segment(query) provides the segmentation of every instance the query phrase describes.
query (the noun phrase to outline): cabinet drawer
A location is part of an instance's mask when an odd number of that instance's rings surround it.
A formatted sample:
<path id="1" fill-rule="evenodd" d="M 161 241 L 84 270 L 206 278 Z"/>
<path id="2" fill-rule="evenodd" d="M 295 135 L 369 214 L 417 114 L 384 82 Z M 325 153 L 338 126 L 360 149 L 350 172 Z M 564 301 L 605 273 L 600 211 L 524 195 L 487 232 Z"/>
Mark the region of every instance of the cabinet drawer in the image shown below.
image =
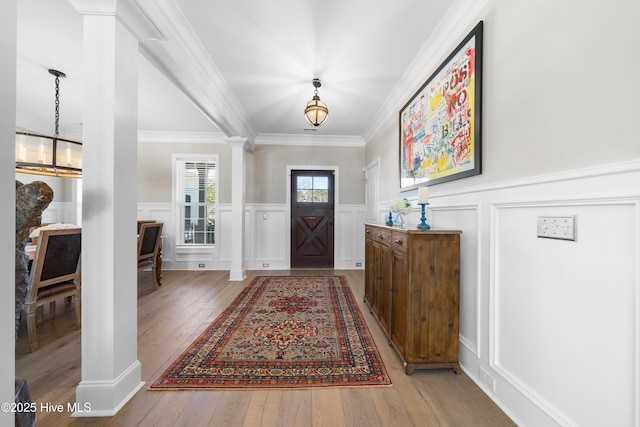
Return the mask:
<path id="1" fill-rule="evenodd" d="M 406 252 L 407 248 L 408 240 L 408 233 L 393 232 L 391 236 L 391 245 L 394 250 L 398 250 Z"/>
<path id="2" fill-rule="evenodd" d="M 390 235 L 391 235 L 390 231 L 375 227 L 371 227 L 367 226 L 365 229 L 365 233 L 366 237 L 372 240 L 380 242 L 389 245 L 390 243 Z"/>

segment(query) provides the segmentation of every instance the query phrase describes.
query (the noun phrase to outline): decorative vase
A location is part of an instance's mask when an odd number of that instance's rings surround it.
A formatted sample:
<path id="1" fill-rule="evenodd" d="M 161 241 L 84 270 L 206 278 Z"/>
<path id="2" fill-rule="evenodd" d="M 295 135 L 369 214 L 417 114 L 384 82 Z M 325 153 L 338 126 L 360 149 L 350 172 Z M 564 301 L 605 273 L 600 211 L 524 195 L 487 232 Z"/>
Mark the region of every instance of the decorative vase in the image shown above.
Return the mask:
<path id="1" fill-rule="evenodd" d="M 388 220 L 384 223 L 388 226 L 393 226 L 392 212 L 389 212 Z"/>
<path id="2" fill-rule="evenodd" d="M 400 228 L 404 228 L 405 224 L 404 218 L 404 214 L 399 212 L 397 213 L 396 213 L 393 221 L 393 225 Z"/>

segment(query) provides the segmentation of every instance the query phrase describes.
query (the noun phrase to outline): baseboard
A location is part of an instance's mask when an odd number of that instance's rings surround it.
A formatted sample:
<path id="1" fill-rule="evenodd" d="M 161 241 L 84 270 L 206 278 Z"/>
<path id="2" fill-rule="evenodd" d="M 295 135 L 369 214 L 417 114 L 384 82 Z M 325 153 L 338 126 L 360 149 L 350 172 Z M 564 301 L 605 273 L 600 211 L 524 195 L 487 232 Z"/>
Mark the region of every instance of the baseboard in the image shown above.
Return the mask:
<path id="1" fill-rule="evenodd" d="M 107 417 L 114 416 L 145 384 L 141 379 L 141 364 L 137 359 L 129 368 L 112 381 L 81 381 L 76 390 L 76 403 L 72 417 Z"/>
<path id="2" fill-rule="evenodd" d="M 241 281 L 245 279 L 246 277 L 246 271 L 243 269 L 236 269 L 234 270 L 230 270 L 230 276 L 229 280 L 232 281 Z"/>

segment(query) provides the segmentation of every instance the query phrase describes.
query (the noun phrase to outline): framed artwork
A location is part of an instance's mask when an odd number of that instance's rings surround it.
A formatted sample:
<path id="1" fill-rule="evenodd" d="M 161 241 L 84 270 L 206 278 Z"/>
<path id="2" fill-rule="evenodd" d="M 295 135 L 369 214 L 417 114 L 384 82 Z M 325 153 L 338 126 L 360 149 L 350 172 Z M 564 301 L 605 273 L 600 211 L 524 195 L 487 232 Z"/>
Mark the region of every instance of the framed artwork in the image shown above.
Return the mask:
<path id="1" fill-rule="evenodd" d="M 400 186 L 402 191 L 476 175 L 481 173 L 481 133 L 482 41 L 483 23 L 481 20 L 402 108 L 399 113 L 400 135 Z"/>

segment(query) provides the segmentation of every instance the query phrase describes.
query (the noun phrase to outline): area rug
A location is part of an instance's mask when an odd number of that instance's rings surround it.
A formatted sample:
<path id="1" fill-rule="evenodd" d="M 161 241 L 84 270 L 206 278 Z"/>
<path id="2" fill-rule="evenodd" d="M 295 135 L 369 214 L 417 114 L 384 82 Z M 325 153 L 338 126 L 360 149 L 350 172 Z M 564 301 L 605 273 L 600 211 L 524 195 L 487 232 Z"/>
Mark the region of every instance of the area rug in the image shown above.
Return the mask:
<path id="1" fill-rule="evenodd" d="M 387 386 L 392 383 L 344 276 L 257 276 L 234 301 L 149 388 L 153 390 L 304 388 L 346 386 Z"/>

